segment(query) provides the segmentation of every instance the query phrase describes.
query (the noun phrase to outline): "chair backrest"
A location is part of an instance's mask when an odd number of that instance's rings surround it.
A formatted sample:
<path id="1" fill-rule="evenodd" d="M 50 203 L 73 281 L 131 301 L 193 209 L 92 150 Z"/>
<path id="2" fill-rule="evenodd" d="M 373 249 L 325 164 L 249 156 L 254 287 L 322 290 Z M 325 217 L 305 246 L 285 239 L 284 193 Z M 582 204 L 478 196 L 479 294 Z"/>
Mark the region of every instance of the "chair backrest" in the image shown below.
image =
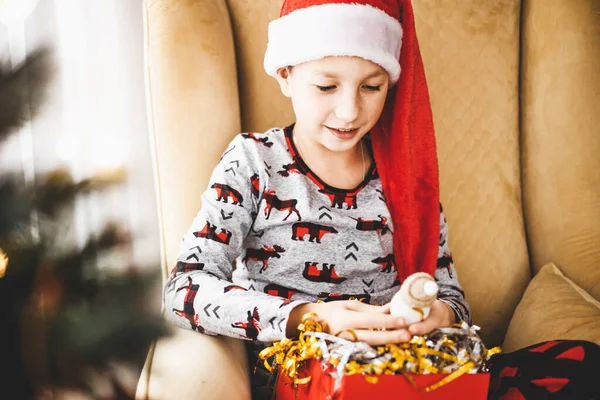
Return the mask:
<path id="1" fill-rule="evenodd" d="M 573 1 L 551 0 L 529 0 L 524 2 L 523 10 L 521 88 L 521 147 L 524 206 L 531 264 L 535 273 L 548 262 L 554 262 L 566 276 L 600 301 L 600 0 L 577 0 Z"/>

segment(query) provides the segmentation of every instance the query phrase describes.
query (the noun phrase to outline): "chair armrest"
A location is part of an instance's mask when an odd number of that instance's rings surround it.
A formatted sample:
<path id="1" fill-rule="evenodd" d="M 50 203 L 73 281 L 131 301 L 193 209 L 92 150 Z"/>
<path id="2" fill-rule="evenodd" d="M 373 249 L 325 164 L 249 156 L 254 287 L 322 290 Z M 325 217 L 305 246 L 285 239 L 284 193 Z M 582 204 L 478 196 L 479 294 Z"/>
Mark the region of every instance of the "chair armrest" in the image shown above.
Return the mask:
<path id="1" fill-rule="evenodd" d="M 230 141 L 241 129 L 235 53 L 229 13 L 226 2 L 222 0 L 199 1 L 163 0 L 146 0 L 144 9 L 145 37 L 145 63 L 147 110 L 157 194 L 164 278 L 177 256 L 181 238 L 200 208 L 201 195 L 207 187 L 210 175 Z"/>
<path id="2" fill-rule="evenodd" d="M 158 341 L 150 351 L 139 381 L 135 398 L 141 400 L 153 399 L 162 400 L 174 399 L 233 400 L 251 400 L 249 374 L 245 346 L 242 340 L 226 337 L 218 337 L 205 335 L 189 330 L 173 327 L 173 332 L 171 336 Z"/>

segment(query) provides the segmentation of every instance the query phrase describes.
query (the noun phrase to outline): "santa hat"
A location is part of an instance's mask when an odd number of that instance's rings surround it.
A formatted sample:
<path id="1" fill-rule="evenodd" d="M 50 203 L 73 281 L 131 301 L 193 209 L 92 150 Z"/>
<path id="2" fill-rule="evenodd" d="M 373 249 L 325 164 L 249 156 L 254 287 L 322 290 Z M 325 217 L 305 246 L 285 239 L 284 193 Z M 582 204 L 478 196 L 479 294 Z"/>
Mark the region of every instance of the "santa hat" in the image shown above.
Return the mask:
<path id="1" fill-rule="evenodd" d="M 388 93 L 383 113 L 371 132 L 374 156 L 394 227 L 394 254 L 400 280 L 415 272 L 426 272 L 434 275 L 437 263 L 440 227 L 439 181 L 435 138 L 432 115 L 424 69 L 415 30 L 413 8 L 410 0 L 284 0 L 279 19 L 269 23 L 268 45 L 264 61 L 265 71 L 275 77 L 278 69 L 329 56 L 358 56 L 378 64 L 388 72 L 391 85 L 396 84 Z"/>

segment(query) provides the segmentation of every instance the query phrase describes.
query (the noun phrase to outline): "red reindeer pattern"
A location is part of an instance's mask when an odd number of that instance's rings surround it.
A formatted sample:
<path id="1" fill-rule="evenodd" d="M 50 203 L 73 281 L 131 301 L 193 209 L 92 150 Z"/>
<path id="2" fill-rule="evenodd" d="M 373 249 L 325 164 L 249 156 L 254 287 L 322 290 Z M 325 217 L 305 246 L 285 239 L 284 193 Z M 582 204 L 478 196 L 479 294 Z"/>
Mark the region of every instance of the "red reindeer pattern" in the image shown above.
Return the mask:
<path id="1" fill-rule="evenodd" d="M 246 322 L 236 322 L 232 324 L 232 327 L 244 329 L 246 337 L 253 340 L 257 340 L 259 334 L 261 330 L 259 323 L 260 319 L 257 306 L 253 308 L 252 314 L 248 309 L 247 314 L 247 318 Z"/>
<path id="2" fill-rule="evenodd" d="M 330 293 L 322 292 L 317 295 L 321 301 L 325 302 L 345 300 L 357 300 L 365 303 L 370 304 L 371 296 L 368 294 L 348 295 L 336 293 Z"/>
<path id="3" fill-rule="evenodd" d="M 368 220 L 361 218 L 357 218 L 349 217 L 357 222 L 356 229 L 360 231 L 376 231 L 383 235 L 391 230 L 390 229 L 387 224 L 387 218 L 383 216 L 379 215 L 380 220 Z"/>
<path id="4" fill-rule="evenodd" d="M 278 171 L 278 174 L 283 177 L 287 177 L 292 173 L 300 173 L 299 169 L 298 168 L 298 164 L 295 162 L 293 162 L 282 166 L 283 170 Z"/>
<path id="5" fill-rule="evenodd" d="M 246 139 L 251 139 L 259 143 L 261 143 L 265 146 L 269 148 L 273 146 L 273 142 L 269 142 L 268 140 L 269 140 L 268 136 L 265 136 L 261 138 L 258 137 L 253 132 L 247 133 L 240 135 Z"/>
<path id="6" fill-rule="evenodd" d="M 226 293 L 233 290 L 247 291 L 247 289 L 241 286 L 235 285 L 229 285 L 224 288 L 224 293 Z"/>
<path id="7" fill-rule="evenodd" d="M 247 266 L 247 261 L 251 260 L 260 261 L 262 262 L 262 267 L 259 272 L 260 274 L 268 268 L 268 258 L 281 258 L 280 253 L 285 252 L 285 249 L 280 246 L 276 245 L 272 246 L 265 245 L 264 248 L 256 249 L 250 248 L 246 249 L 246 255 L 242 260 Z"/>
<path id="8" fill-rule="evenodd" d="M 382 272 L 388 273 L 392 271 L 392 268 L 396 268 L 394 256 L 393 254 L 388 254 L 387 256 L 383 257 L 379 257 L 371 261 L 372 263 L 379 264 L 382 268 Z"/>
<path id="9" fill-rule="evenodd" d="M 257 174 L 255 174 L 250 177 L 251 185 L 251 194 L 256 198 L 260 197 L 259 196 L 259 188 L 260 184 L 259 179 L 259 175 Z"/>
<path id="10" fill-rule="evenodd" d="M 182 273 L 194 271 L 203 269 L 205 265 L 202 263 L 187 263 L 179 261 L 172 270 L 168 280 L 172 280 L 178 273 Z"/>
<path id="11" fill-rule="evenodd" d="M 296 240 L 303 241 L 305 235 L 309 235 L 309 241 L 312 242 L 321 243 L 321 240 L 326 233 L 330 233 L 334 234 L 339 232 L 335 228 L 328 226 L 306 222 L 299 222 L 292 225 L 292 231 L 293 231 L 291 239 Z"/>
<path id="12" fill-rule="evenodd" d="M 453 259 L 451 253 L 447 252 L 444 252 L 443 256 L 437 260 L 437 268 L 446 268 L 450 278 L 452 278 L 452 274 L 450 265 L 453 263 Z"/>
<path id="13" fill-rule="evenodd" d="M 194 236 L 197 237 L 215 241 L 216 242 L 228 245 L 230 241 L 231 237 L 231 232 L 221 228 L 221 233 L 216 233 L 217 229 L 216 225 L 214 225 L 207 221 L 205 226 L 199 231 L 193 233 Z"/>
<path id="14" fill-rule="evenodd" d="M 228 203 L 228 199 L 232 199 L 232 204 L 242 206 L 243 200 L 243 196 L 236 190 L 230 186 L 225 184 L 215 183 L 210 187 L 217 190 L 217 201 L 223 201 L 224 203 Z"/>
<path id="15" fill-rule="evenodd" d="M 291 303 L 293 301 L 290 299 L 285 299 L 279 307 L 280 308 L 282 308 L 287 305 Z"/>
<path id="16" fill-rule="evenodd" d="M 323 263 L 320 269 L 317 262 L 305 262 L 305 267 L 303 273 L 303 277 L 308 280 L 314 282 L 318 282 L 333 283 L 337 284 L 341 283 L 348 278 L 339 277 L 335 271 L 335 264 L 331 264 Z"/>
<path id="17" fill-rule="evenodd" d="M 291 297 L 297 292 L 293 290 L 276 284 L 269 284 L 265 286 L 264 291 L 266 293 L 273 296 L 282 297 L 287 299 L 291 299 Z"/>
<path id="18" fill-rule="evenodd" d="M 188 276 L 188 284 L 184 286 L 177 289 L 176 292 L 183 290 L 187 292 L 184 299 L 184 305 L 183 310 L 172 309 L 177 315 L 186 319 L 190 322 L 192 330 L 196 330 L 203 334 L 205 330 L 199 323 L 199 316 L 195 313 L 194 304 L 194 300 L 197 294 L 199 288 L 199 284 L 193 284 L 192 278 Z"/>
<path id="19" fill-rule="evenodd" d="M 357 208 L 357 198 L 356 193 L 332 193 L 323 188 L 318 191 L 324 194 L 330 199 L 331 203 L 331 207 L 342 209 L 344 204 L 346 204 L 348 210 Z"/>
<path id="20" fill-rule="evenodd" d="M 274 208 L 280 211 L 288 211 L 288 215 L 282 221 L 286 221 L 293 211 L 297 214 L 299 222 L 301 220 L 301 216 L 296 206 L 298 201 L 296 199 L 284 200 L 279 199 L 276 195 L 275 191 L 271 190 L 265 190 L 263 193 L 263 197 L 265 200 L 266 204 L 264 212 L 266 217 L 265 219 L 269 219 L 272 209 Z"/>

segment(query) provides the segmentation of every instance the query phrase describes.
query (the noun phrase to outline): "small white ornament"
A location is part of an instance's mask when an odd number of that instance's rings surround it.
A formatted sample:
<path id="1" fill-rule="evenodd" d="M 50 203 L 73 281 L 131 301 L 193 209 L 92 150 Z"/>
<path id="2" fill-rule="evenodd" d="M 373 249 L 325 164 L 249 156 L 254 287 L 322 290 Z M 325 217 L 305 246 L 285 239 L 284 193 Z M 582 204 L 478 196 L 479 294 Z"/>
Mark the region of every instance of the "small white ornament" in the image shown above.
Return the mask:
<path id="1" fill-rule="evenodd" d="M 439 287 L 432 276 L 426 273 L 419 272 L 411 275 L 403 282 L 399 290 L 392 299 L 390 305 L 390 313 L 395 316 L 402 317 L 407 325 L 419 322 L 427 318 L 430 312 L 431 306 L 437 298 Z"/>

